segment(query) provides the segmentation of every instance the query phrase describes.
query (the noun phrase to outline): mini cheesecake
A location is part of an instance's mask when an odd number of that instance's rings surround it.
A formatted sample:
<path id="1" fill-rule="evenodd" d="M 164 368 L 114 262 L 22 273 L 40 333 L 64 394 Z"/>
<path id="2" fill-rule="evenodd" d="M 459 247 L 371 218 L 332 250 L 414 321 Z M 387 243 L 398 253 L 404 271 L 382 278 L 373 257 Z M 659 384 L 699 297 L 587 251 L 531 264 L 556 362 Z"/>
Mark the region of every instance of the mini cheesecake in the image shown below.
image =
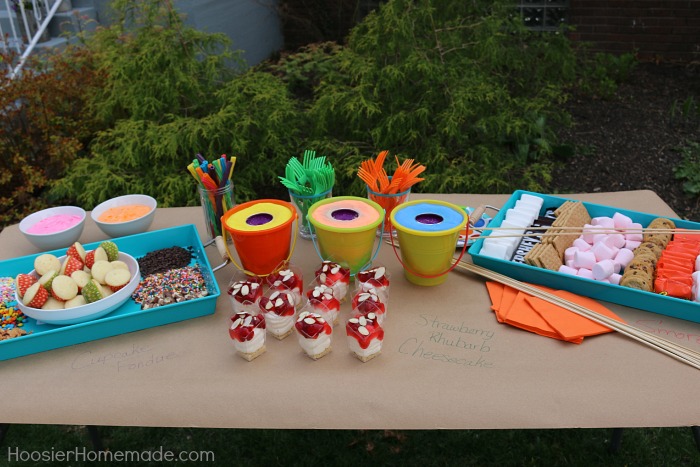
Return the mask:
<path id="1" fill-rule="evenodd" d="M 320 266 L 315 272 L 318 283 L 329 287 L 333 289 L 333 294 L 339 301 L 343 301 L 347 294 L 350 281 L 350 269 L 344 267 L 337 263 L 329 261 L 323 261 Z"/>
<path id="2" fill-rule="evenodd" d="M 229 329 L 229 334 L 234 343 L 237 353 L 248 361 L 251 361 L 261 355 L 266 351 L 265 343 L 266 325 L 264 316 L 261 314 L 251 314 L 247 312 L 238 312 L 231 319 L 232 323 Z"/>
<path id="3" fill-rule="evenodd" d="M 292 268 L 287 268 L 271 274 L 267 276 L 267 284 L 274 290 L 288 290 L 293 294 L 295 301 L 295 306 L 301 304 L 303 287 L 303 278 L 300 272 L 296 271 Z"/>
<path id="4" fill-rule="evenodd" d="M 315 360 L 320 359 L 331 351 L 331 342 L 332 328 L 320 314 L 302 310 L 295 324 L 295 328 L 297 332 L 299 343 L 307 356 Z"/>
<path id="5" fill-rule="evenodd" d="M 317 285 L 306 293 L 310 305 L 315 313 L 317 313 L 324 317 L 325 320 L 333 325 L 337 324 L 337 320 L 340 309 L 340 302 L 335 296 L 332 288 L 325 285 Z"/>
<path id="6" fill-rule="evenodd" d="M 285 338 L 292 332 L 295 321 L 295 312 L 296 312 L 294 300 L 292 294 L 286 291 L 274 291 L 268 296 L 263 296 L 258 303 L 260 311 L 265 315 L 267 330 L 275 337 L 280 340 Z"/>
<path id="7" fill-rule="evenodd" d="M 380 298 L 375 290 L 371 289 L 367 291 L 363 291 L 360 289 L 355 295 L 352 300 L 352 307 L 353 311 L 359 314 L 366 315 L 371 312 L 375 313 L 380 324 L 383 322 L 386 312 L 386 305 Z"/>
<path id="8" fill-rule="evenodd" d="M 239 281 L 233 282 L 228 290 L 228 294 L 232 304 L 234 312 L 248 312 L 252 314 L 257 314 L 258 310 L 258 304 L 262 296 L 263 288 L 257 281 L 241 280 Z"/>
<path id="9" fill-rule="evenodd" d="M 368 361 L 380 354 L 384 335 L 384 331 L 378 321 L 375 313 L 371 312 L 366 315 L 357 315 L 347 321 L 346 328 L 347 340 L 349 348 L 357 358 L 364 362 Z"/>
<path id="10" fill-rule="evenodd" d="M 389 275 L 384 266 L 379 266 L 363 271 L 359 271 L 356 276 L 358 282 L 363 291 L 367 291 L 374 288 L 376 292 L 385 303 L 387 302 L 390 284 Z"/>

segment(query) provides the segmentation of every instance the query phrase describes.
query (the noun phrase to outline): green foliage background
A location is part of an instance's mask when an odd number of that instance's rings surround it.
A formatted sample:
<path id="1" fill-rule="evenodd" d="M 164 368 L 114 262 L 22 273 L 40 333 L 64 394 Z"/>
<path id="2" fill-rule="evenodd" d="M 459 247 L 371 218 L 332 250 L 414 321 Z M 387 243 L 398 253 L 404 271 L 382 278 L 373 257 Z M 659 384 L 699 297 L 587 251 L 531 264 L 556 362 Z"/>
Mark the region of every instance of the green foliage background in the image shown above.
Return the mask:
<path id="1" fill-rule="evenodd" d="M 49 190 L 36 189 L 47 203 L 72 202 L 89 209 L 103 200 L 127 193 L 145 193 L 157 198 L 161 206 L 198 205 L 196 185 L 186 168 L 198 152 L 210 158 L 225 154 L 238 157 L 234 179 L 236 202 L 263 197 L 288 197 L 277 179 L 288 160 L 309 148 L 329 157 L 337 171 L 335 194 L 364 195 L 364 187 L 355 174 L 360 161 L 387 149 L 402 158 L 410 157 L 427 166 L 426 178 L 414 191 L 507 193 L 519 188 L 543 191 L 549 182 L 555 136 L 553 128 L 568 117 L 560 111 L 567 86 L 576 80 L 576 56 L 564 34 L 543 34 L 527 31 L 507 1 L 387 0 L 351 31 L 346 44 L 327 43 L 313 44 L 251 69 L 245 69 L 239 55 L 223 35 L 206 33 L 187 27 L 168 1 L 113 0 L 115 23 L 83 38 L 83 45 L 61 55 L 67 64 L 79 53 L 89 55 L 90 70 L 102 79 L 98 86 L 85 87 L 80 112 L 98 128 L 85 140 L 84 149 L 75 151 Z"/>

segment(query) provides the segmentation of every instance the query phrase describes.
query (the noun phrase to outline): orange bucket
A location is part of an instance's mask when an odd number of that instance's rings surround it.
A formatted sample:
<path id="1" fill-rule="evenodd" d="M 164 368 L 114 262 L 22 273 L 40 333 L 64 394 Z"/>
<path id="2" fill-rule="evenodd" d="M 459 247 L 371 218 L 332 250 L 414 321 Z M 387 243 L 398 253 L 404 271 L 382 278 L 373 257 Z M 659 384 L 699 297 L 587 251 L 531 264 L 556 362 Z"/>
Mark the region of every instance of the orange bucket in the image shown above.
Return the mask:
<path id="1" fill-rule="evenodd" d="M 265 276 L 273 272 L 282 263 L 290 259 L 296 242 L 296 230 L 292 228 L 297 216 L 294 206 L 289 202 L 273 199 L 263 199 L 246 202 L 227 211 L 222 218 L 222 226 L 224 230 L 224 236 L 230 235 L 241 263 L 239 266 L 234 259 L 226 246 L 227 253 L 234 265 L 249 275 Z M 294 242 L 290 245 L 293 230 L 295 232 Z M 223 243 L 227 246 L 226 237 Z"/>

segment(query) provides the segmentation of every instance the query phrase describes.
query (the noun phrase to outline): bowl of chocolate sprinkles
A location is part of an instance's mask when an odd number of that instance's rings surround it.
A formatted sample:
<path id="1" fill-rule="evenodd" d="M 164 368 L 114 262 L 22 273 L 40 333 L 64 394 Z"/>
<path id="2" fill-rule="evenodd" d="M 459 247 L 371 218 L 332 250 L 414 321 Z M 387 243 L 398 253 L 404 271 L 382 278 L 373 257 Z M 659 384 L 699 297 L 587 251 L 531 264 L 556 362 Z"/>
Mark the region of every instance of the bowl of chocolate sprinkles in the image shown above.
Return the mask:
<path id="1" fill-rule="evenodd" d="M 154 274 L 166 272 L 170 270 L 188 266 L 194 256 L 192 247 L 185 248 L 178 246 L 175 246 L 152 251 L 137 260 L 138 262 L 142 277 Z"/>

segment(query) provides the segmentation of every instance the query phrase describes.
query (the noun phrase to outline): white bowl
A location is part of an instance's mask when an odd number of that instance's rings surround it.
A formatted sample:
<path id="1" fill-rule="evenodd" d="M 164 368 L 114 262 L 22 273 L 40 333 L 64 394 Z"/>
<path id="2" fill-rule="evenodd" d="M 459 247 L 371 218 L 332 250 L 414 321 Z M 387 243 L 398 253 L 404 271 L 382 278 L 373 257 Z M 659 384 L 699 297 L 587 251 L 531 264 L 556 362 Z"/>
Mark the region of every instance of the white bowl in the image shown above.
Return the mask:
<path id="1" fill-rule="evenodd" d="M 147 195 L 137 194 L 130 194 L 121 196 L 107 200 L 97 206 L 92 210 L 91 215 L 93 220 L 105 234 L 111 237 L 118 237 L 136 234 L 147 231 L 151 224 L 154 218 L 157 206 L 157 201 L 153 198 Z M 99 221 L 99 217 L 109 209 L 129 205 L 145 205 L 150 208 L 149 212 L 141 217 L 129 221 L 108 223 Z"/>
<path id="2" fill-rule="evenodd" d="M 127 285 L 107 297 L 92 303 L 67 309 L 49 310 L 45 310 L 29 307 L 23 304 L 22 300 L 16 294 L 17 305 L 24 314 L 39 321 L 50 324 L 61 325 L 75 324 L 84 322 L 99 318 L 113 311 L 118 308 L 131 298 L 131 296 L 138 286 L 140 281 L 140 272 L 137 260 L 131 256 L 119 251 L 119 259 L 127 264 L 131 275 L 131 279 Z M 63 256 L 59 258 L 62 264 L 66 256 Z M 35 275 L 33 269 L 29 274 Z"/>
<path id="3" fill-rule="evenodd" d="M 59 206 L 45 209 L 31 214 L 23 219 L 19 224 L 19 228 L 23 235 L 35 246 L 42 251 L 46 251 L 69 247 L 78 240 L 82 233 L 85 223 L 86 213 L 82 208 L 74 206 Z M 70 227 L 57 232 L 41 234 L 35 233 L 30 233 L 27 231 L 40 221 L 58 215 L 78 215 L 81 219 L 78 223 Z"/>

